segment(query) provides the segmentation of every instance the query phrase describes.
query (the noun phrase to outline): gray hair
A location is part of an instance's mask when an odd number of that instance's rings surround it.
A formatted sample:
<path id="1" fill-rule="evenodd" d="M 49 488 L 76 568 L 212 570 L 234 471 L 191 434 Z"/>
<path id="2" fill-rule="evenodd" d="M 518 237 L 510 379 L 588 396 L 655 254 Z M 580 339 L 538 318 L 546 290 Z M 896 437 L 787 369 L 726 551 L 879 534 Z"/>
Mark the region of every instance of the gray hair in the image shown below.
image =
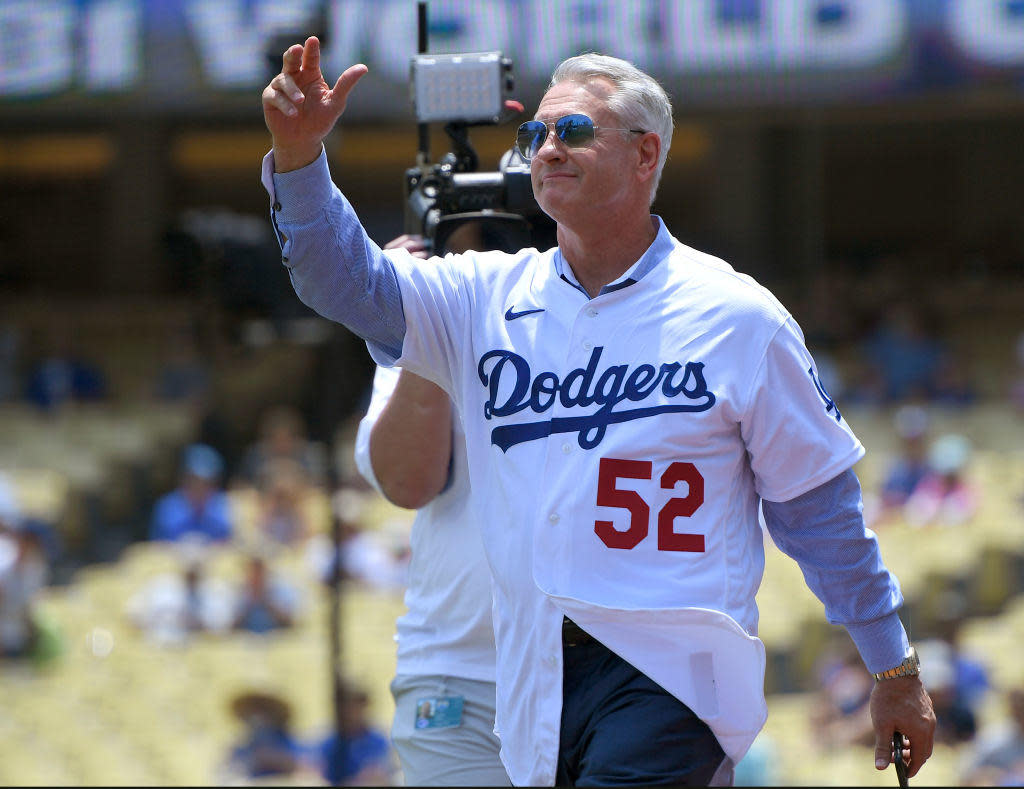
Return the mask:
<path id="1" fill-rule="evenodd" d="M 603 78 L 613 83 L 616 89 L 609 99 L 608 106 L 622 121 L 625 127 L 642 129 L 657 133 L 661 141 L 661 149 L 649 200 L 653 203 L 671 144 L 673 129 L 673 120 L 671 102 L 663 87 L 653 78 L 628 61 L 596 53 L 585 53 L 565 60 L 557 66 L 548 85 L 548 89 L 561 82 L 585 83 L 593 78 Z"/>

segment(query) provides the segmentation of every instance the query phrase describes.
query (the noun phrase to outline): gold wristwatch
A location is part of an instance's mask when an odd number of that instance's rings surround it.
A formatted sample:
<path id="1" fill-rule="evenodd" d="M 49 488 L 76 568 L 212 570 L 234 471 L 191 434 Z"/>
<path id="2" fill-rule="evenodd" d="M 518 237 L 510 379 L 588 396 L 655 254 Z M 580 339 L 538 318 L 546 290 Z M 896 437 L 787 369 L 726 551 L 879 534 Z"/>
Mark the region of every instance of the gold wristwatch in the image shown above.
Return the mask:
<path id="1" fill-rule="evenodd" d="M 874 680 L 879 681 L 908 676 L 918 676 L 920 672 L 920 663 L 916 649 L 912 645 L 908 654 L 900 664 L 883 672 L 873 673 Z"/>

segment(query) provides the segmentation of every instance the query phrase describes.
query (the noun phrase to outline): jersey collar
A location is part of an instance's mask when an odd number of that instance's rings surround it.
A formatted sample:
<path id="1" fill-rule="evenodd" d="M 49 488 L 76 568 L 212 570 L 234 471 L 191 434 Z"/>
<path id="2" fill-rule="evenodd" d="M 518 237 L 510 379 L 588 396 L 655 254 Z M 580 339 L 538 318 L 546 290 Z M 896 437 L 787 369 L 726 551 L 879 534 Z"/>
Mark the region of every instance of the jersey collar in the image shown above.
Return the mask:
<path id="1" fill-rule="evenodd" d="M 659 227 L 655 239 L 638 261 L 625 271 L 621 277 L 603 287 L 599 294 L 601 295 L 615 291 L 636 283 L 645 276 L 674 249 L 674 242 L 661 217 L 657 215 L 651 215 Z M 587 295 L 586 291 L 576 278 L 570 266 L 562 255 L 561 250 L 556 248 L 553 260 L 555 272 L 561 279 Z"/>

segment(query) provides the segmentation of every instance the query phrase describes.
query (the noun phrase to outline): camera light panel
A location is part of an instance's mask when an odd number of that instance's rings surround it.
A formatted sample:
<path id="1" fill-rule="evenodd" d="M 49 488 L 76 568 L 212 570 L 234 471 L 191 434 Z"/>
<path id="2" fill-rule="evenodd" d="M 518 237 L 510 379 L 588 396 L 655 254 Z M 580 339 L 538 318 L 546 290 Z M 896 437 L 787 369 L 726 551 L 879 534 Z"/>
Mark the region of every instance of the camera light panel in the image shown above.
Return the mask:
<path id="1" fill-rule="evenodd" d="M 424 123 L 441 121 L 494 122 L 501 114 L 504 106 L 505 62 L 498 51 L 449 55 L 418 55 L 411 61 L 413 101 L 418 122 Z"/>

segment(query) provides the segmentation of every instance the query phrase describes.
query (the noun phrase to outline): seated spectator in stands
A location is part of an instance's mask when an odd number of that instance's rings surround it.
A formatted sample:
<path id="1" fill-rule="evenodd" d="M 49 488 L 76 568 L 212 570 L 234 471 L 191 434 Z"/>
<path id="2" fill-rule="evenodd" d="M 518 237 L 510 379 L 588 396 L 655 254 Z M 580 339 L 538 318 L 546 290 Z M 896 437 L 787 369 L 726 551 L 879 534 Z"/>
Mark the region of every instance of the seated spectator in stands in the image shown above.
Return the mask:
<path id="1" fill-rule="evenodd" d="M 23 515 L 16 500 L 13 485 L 4 477 L 0 475 L 0 658 L 15 658 L 30 657 L 39 642 L 40 630 L 35 606 L 39 591 L 48 583 L 49 567 L 41 535 Z"/>
<path id="2" fill-rule="evenodd" d="M 968 611 L 966 599 L 962 593 L 955 591 L 950 591 L 942 594 L 937 604 L 939 613 L 936 618 L 936 637 L 949 648 L 953 669 L 957 703 L 969 709 L 977 716 L 981 706 L 991 687 L 988 667 L 964 651 L 961 642 L 961 635 L 964 622 L 968 619 Z"/>
<path id="3" fill-rule="evenodd" d="M 880 372 L 883 382 L 882 396 L 885 402 L 904 402 L 912 400 L 926 400 L 935 396 L 938 373 L 946 361 L 943 344 L 927 330 L 924 319 L 916 306 L 909 302 L 900 302 L 885 310 L 880 325 L 863 345 L 862 351 L 868 365 Z"/>
<path id="4" fill-rule="evenodd" d="M 207 577 L 201 546 L 196 546 L 184 552 L 181 572 L 158 575 L 128 601 L 126 611 L 129 620 L 152 640 L 164 644 L 180 644 L 196 632 L 224 632 L 233 624 L 232 590 L 226 582 Z"/>
<path id="5" fill-rule="evenodd" d="M 288 459 L 298 464 L 305 474 L 307 483 L 313 486 L 324 487 L 327 482 L 327 455 L 323 445 L 308 439 L 301 413 L 289 406 L 278 406 L 266 412 L 261 419 L 258 441 L 247 449 L 242 460 L 240 473 L 243 482 L 258 487 L 272 462 L 277 459 Z"/>
<path id="6" fill-rule="evenodd" d="M 228 774 L 220 784 L 236 783 L 242 780 L 290 776 L 296 773 L 301 763 L 302 747 L 290 731 L 291 710 L 289 704 L 277 695 L 254 691 L 241 694 L 233 699 L 230 706 L 235 717 L 243 723 L 245 731 L 241 740 L 232 748 L 226 770 Z"/>
<path id="7" fill-rule="evenodd" d="M 947 526 L 956 525 L 969 521 L 976 513 L 979 503 L 979 491 L 967 476 L 966 471 L 972 451 L 968 438 L 958 434 L 946 434 L 937 439 L 929 449 L 928 460 L 931 469 L 917 485 L 905 505 L 905 517 L 910 524 L 921 526 L 934 523 Z"/>
<path id="8" fill-rule="evenodd" d="M 26 398 L 33 404 L 46 411 L 56 410 L 68 402 L 92 402 L 104 399 L 108 394 L 106 378 L 98 365 L 75 349 L 75 334 L 68 326 L 57 326 L 48 350 L 44 351 L 28 370 L 26 385 Z"/>
<path id="9" fill-rule="evenodd" d="M 963 783 L 967 785 L 1010 786 L 1024 786 L 1024 687 L 1011 689 L 1006 699 L 1009 712 L 1009 720 L 999 725 L 992 731 L 983 732 L 966 758 L 966 767 L 963 772 Z"/>
<path id="10" fill-rule="evenodd" d="M 880 493 L 876 495 L 865 494 L 865 517 L 870 527 L 903 514 L 903 507 L 918 485 L 931 471 L 927 450 L 927 439 L 930 420 L 928 413 L 922 406 L 908 405 L 898 409 L 894 415 L 893 428 L 899 443 L 896 457 L 885 470 Z"/>
<path id="11" fill-rule="evenodd" d="M 223 472 L 223 461 L 218 452 L 208 445 L 194 444 L 186 448 L 184 453 L 180 483 L 178 488 L 157 501 L 152 518 L 150 538 L 154 540 L 178 540 L 188 535 L 198 535 L 212 541 L 225 541 L 231 538 L 233 532 L 230 503 L 225 493 L 220 489 L 219 481 Z"/>
<path id="12" fill-rule="evenodd" d="M 306 492 L 305 471 L 291 459 L 276 459 L 266 466 L 259 492 L 258 532 L 272 545 L 297 546 L 305 542 L 312 531 L 303 505 Z"/>
<path id="13" fill-rule="evenodd" d="M 869 702 L 874 680 L 865 668 L 856 651 L 849 645 L 844 643 L 834 651 L 826 654 L 820 662 L 819 673 L 821 681 L 816 706 L 812 713 L 812 725 L 824 747 L 843 747 L 854 744 L 865 745 L 874 743 L 874 733 L 869 710 Z"/>
<path id="14" fill-rule="evenodd" d="M 233 628 L 255 633 L 264 633 L 272 630 L 291 627 L 295 622 L 299 603 L 297 590 L 289 584 L 272 576 L 266 561 L 260 554 L 252 554 L 247 558 L 245 579 L 236 599 Z"/>
<path id="15" fill-rule="evenodd" d="M 975 736 L 977 725 L 975 713 L 958 692 L 955 656 L 949 644 L 939 639 L 927 639 L 918 643 L 917 647 L 921 663 L 921 679 L 932 700 L 936 717 L 935 743 L 954 745 L 970 741 Z"/>
<path id="16" fill-rule="evenodd" d="M 410 534 L 410 523 L 400 519 L 389 520 L 377 529 L 366 528 L 364 521 L 370 497 L 356 490 L 344 490 L 336 493 L 332 501 L 334 516 L 340 520 L 341 543 L 338 552 L 340 560 L 342 577 L 381 591 L 400 591 L 406 588 L 411 557 Z M 331 566 L 328 570 L 328 577 L 338 568 Z"/>
<path id="17" fill-rule="evenodd" d="M 369 698 L 365 691 L 343 681 L 335 693 L 335 730 L 315 747 L 320 773 L 325 781 L 331 786 L 370 786 L 393 785 L 396 768 L 388 737 L 374 728 L 367 718 Z"/>

